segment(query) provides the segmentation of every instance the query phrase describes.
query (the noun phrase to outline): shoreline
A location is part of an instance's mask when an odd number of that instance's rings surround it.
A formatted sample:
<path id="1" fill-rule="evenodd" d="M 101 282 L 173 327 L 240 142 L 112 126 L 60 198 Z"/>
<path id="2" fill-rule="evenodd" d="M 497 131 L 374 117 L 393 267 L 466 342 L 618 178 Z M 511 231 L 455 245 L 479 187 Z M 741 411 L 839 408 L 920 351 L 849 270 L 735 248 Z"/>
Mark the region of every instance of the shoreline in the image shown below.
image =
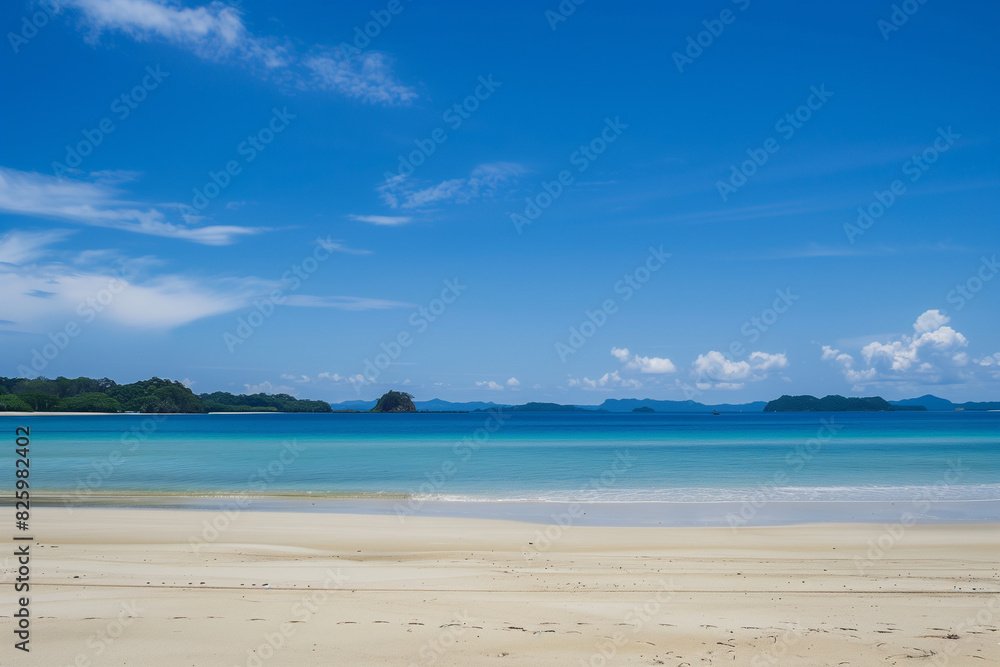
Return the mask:
<path id="1" fill-rule="evenodd" d="M 33 659 L 43 664 L 134 664 L 325 665 L 335 656 L 337 664 L 478 664 L 493 665 L 604 664 L 666 665 L 731 664 L 890 664 L 904 657 L 946 659 L 949 667 L 995 664 L 1000 630 L 1000 581 L 996 576 L 1000 524 L 910 526 L 898 535 L 872 524 L 831 524 L 760 528 L 608 528 L 537 525 L 498 520 L 329 514 L 249 512 L 229 517 L 225 512 L 96 508 L 39 508 L 32 511 Z M 12 575 L 10 561 L 3 562 L 3 579 Z"/>
<path id="2" fill-rule="evenodd" d="M 142 417 L 160 416 L 164 417 L 194 415 L 264 415 L 287 414 L 336 414 L 336 411 L 325 413 L 298 412 L 262 411 L 203 412 L 177 413 L 131 412 L 68 412 L 34 411 L 27 412 L 23 411 L 5 411 L 0 413 L 0 417 L 7 416 L 21 417 L 30 416 L 42 416 L 46 417 L 59 416 L 111 416 Z"/>
<path id="3" fill-rule="evenodd" d="M 236 493 L 94 493 L 81 496 L 71 491 L 57 492 L 37 490 L 31 498 L 37 507 L 52 507 L 285 513 L 310 515 L 323 514 L 408 517 L 460 518 L 482 520 L 502 520 L 533 524 L 568 524 L 597 527 L 748 527 L 841 524 L 946 524 L 982 525 L 1000 522 L 1000 503 L 999 499 L 914 501 L 847 501 L 773 500 L 762 503 L 746 501 L 618 501 L 444 500 L 421 499 L 407 494 L 353 494 L 337 495 L 281 494 L 255 495 Z"/>
<path id="4" fill-rule="evenodd" d="M 9 416 L 18 417 L 33 416 L 165 416 L 206 415 L 271 415 L 294 414 L 298 415 L 317 414 L 327 415 L 336 414 L 488 414 L 495 408 L 470 410 L 420 410 L 394 413 L 388 412 L 378 413 L 367 410 L 336 409 L 326 412 L 239 411 L 186 412 L 178 413 L 132 412 L 63 412 L 41 411 L 1 411 L 0 417 Z M 914 413 L 933 414 L 946 414 L 967 413 L 971 414 L 1000 412 L 1000 409 L 964 409 L 962 410 L 902 410 L 880 411 L 850 410 L 813 411 L 722 411 L 721 415 L 740 415 L 787 414 L 813 415 Z M 544 411 L 504 410 L 505 406 L 498 406 L 495 410 L 511 415 L 555 415 L 560 416 L 593 414 L 608 416 L 623 416 L 651 414 L 664 416 L 679 415 L 710 415 L 713 413 L 703 410 L 679 411 L 655 411 L 651 413 L 620 412 L 585 408 L 578 411 Z"/>

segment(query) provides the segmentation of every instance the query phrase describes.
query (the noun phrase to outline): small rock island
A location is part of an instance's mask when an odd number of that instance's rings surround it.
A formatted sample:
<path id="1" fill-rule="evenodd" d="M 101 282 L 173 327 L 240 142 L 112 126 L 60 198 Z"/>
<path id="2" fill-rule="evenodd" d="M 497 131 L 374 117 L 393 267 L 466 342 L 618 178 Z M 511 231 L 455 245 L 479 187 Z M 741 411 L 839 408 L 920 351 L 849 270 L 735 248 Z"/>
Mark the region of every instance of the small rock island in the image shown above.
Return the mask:
<path id="1" fill-rule="evenodd" d="M 412 400 L 413 396 L 408 393 L 393 391 L 390 390 L 379 398 L 375 406 L 368 412 L 377 413 L 415 413 L 417 410 Z"/>

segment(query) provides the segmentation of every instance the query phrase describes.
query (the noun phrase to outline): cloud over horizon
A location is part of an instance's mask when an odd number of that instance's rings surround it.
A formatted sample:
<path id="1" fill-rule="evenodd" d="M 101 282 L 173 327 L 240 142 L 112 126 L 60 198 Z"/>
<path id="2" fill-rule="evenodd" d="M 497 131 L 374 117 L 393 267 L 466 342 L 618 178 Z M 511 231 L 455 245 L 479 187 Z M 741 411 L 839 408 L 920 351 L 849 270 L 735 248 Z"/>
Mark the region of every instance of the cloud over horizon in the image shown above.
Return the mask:
<path id="1" fill-rule="evenodd" d="M 714 389 L 735 390 L 743 388 L 746 382 L 757 382 L 767 379 L 779 371 L 788 367 L 789 363 L 785 354 L 771 354 L 759 351 L 751 352 L 747 360 L 736 361 L 728 358 L 721 352 L 713 350 L 698 356 L 692 365 L 691 376 L 695 378 L 695 385 L 700 390 Z"/>
<path id="2" fill-rule="evenodd" d="M 868 385 L 900 383 L 917 384 L 948 384 L 968 379 L 968 374 L 964 371 L 969 365 L 968 355 L 963 349 L 969 346 L 966 337 L 949 325 L 950 317 L 935 308 L 924 312 L 913 322 L 914 335 L 903 335 L 898 340 L 870 341 L 859 350 L 864 363 L 860 364 L 853 355 L 827 345 L 822 346 L 821 359 L 839 368 L 854 390 L 861 391 Z"/>
<path id="3" fill-rule="evenodd" d="M 676 372 L 676 368 L 670 359 L 636 355 L 630 355 L 628 348 L 622 348 L 612 347 L 611 354 L 622 363 L 625 368 L 629 370 L 635 370 L 645 374 L 667 374 Z"/>

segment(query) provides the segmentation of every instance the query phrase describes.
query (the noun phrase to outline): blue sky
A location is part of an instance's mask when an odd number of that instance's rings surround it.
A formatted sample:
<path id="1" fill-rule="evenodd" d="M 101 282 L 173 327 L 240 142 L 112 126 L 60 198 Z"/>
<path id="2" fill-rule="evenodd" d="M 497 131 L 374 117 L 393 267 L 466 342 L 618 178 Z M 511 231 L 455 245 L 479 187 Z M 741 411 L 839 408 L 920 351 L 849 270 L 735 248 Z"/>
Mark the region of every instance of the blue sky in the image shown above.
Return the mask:
<path id="1" fill-rule="evenodd" d="M 1000 397 L 998 169 L 997 5 L 983 2 L 908 4 L 845 2 L 835 6 L 749 0 L 684 3 L 419 3 L 156 2 L 152 0 L 5 2 L 0 145 L 0 342 L 7 375 L 104 376 L 127 382 L 155 375 L 183 380 L 197 391 L 280 391 L 333 401 L 374 397 L 390 388 L 405 388 L 421 399 L 598 403 L 609 396 L 739 402 L 792 393 L 910 396 L 931 393 L 958 400 Z"/>

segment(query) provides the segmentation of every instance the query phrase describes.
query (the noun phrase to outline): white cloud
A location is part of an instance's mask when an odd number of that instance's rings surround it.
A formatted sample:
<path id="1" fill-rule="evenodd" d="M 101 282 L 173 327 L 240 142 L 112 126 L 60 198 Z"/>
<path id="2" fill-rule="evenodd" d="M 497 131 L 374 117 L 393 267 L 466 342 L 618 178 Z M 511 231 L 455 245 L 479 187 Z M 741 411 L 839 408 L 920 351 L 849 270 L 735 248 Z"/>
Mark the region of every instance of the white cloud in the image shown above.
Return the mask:
<path id="1" fill-rule="evenodd" d="M 754 370 L 766 372 L 770 370 L 787 368 L 789 364 L 785 354 L 770 354 L 758 351 L 750 354 L 749 358 L 751 366 Z"/>
<path id="2" fill-rule="evenodd" d="M 517 377 L 512 377 L 507 380 L 507 386 L 512 387 L 516 387 L 520 386 L 521 383 L 515 378 Z"/>
<path id="3" fill-rule="evenodd" d="M 859 390 L 866 385 L 890 382 L 900 382 L 922 384 L 936 384 L 960 381 L 963 377 L 962 369 L 969 364 L 969 356 L 963 349 L 969 345 L 965 336 L 948 325 L 950 318 L 935 308 L 921 314 L 913 324 L 914 336 L 902 335 L 899 340 L 873 341 L 866 343 L 860 350 L 865 367 L 858 367 L 854 356 L 826 345 L 822 347 L 822 359 L 838 366 L 846 379 Z"/>
<path id="4" fill-rule="evenodd" d="M 630 351 L 626 348 L 621 348 L 613 347 L 611 350 L 611 354 L 623 364 L 628 363 L 630 356 Z"/>
<path id="5" fill-rule="evenodd" d="M 751 369 L 750 364 L 745 361 L 733 361 L 724 356 L 720 351 L 710 351 L 703 355 L 699 355 L 693 364 L 693 370 L 698 374 L 719 381 L 743 380 L 749 377 Z"/>
<path id="6" fill-rule="evenodd" d="M 918 317 L 913 326 L 916 333 L 933 332 L 949 322 L 950 318 L 936 309 L 926 311 Z"/>
<path id="7" fill-rule="evenodd" d="M 827 345 L 822 346 L 822 353 L 821 358 L 825 361 L 832 361 L 841 368 L 845 378 L 855 386 L 861 386 L 865 382 L 874 378 L 877 372 L 874 368 L 862 370 L 858 370 L 854 368 L 855 361 L 853 356 Z"/>
<path id="8" fill-rule="evenodd" d="M 287 65 L 282 47 L 272 41 L 255 37 L 247 30 L 239 10 L 220 1 L 197 7 L 185 7 L 148 0 L 64 0 L 66 6 L 80 9 L 84 25 L 91 30 L 90 40 L 94 42 L 102 31 L 118 31 L 138 41 L 145 41 L 156 37 L 187 49 L 206 59 L 221 59 L 236 57 L 256 61 L 270 68 Z"/>
<path id="9" fill-rule="evenodd" d="M 272 394 L 277 394 L 282 393 L 291 395 L 296 398 L 299 394 L 294 388 L 281 385 L 275 385 L 268 381 L 264 381 L 258 384 L 253 384 L 245 383 L 244 385 L 246 394 L 255 394 L 259 393 Z"/>
<path id="10" fill-rule="evenodd" d="M 478 198 L 495 196 L 502 187 L 515 180 L 524 172 L 523 167 L 515 163 L 498 162 L 481 164 L 472 171 L 469 177 L 452 179 L 430 186 L 421 188 L 405 178 L 396 176 L 377 188 L 384 203 L 392 208 L 413 209 L 426 207 L 435 204 L 449 202 L 463 204 Z"/>
<path id="11" fill-rule="evenodd" d="M 412 221 L 413 218 L 409 216 L 393 216 L 371 215 L 352 215 L 347 216 L 353 220 L 373 224 L 379 226 L 397 226 L 406 224 Z"/>
<path id="12" fill-rule="evenodd" d="M 927 311 L 913 326 L 919 335 L 912 337 L 904 336 L 902 340 L 881 343 L 874 341 L 862 348 L 862 355 L 869 366 L 883 366 L 892 371 L 902 372 L 910 370 L 914 365 L 920 363 L 923 355 L 925 365 L 927 357 L 936 353 L 943 353 L 958 362 L 955 352 L 956 348 L 967 346 L 968 341 L 963 335 L 945 324 L 949 319 L 940 315 L 937 311 Z M 931 329 L 925 328 L 929 326 L 936 327 Z"/>
<path id="13" fill-rule="evenodd" d="M 10 314 L 19 326 L 29 330 L 43 327 L 59 320 L 87 322 L 97 318 L 113 324 L 132 327 L 173 328 L 207 317 L 233 311 L 248 304 L 256 292 L 251 284 L 231 281 L 221 289 L 205 287 L 204 282 L 174 275 L 167 275 L 141 282 L 132 279 L 120 280 L 110 273 L 86 272 L 59 265 L 36 267 L 19 267 L 13 271 L 0 269 L 5 288 L 0 294 L 0 311 Z"/>
<path id="14" fill-rule="evenodd" d="M 789 364 L 785 354 L 771 354 L 759 351 L 750 353 L 747 360 L 738 361 L 730 359 L 720 352 L 714 350 L 698 356 L 693 364 L 691 373 L 696 379 L 696 386 L 703 390 L 711 388 L 733 390 L 742 388 L 747 381 L 754 382 L 764 380 L 771 376 L 773 371 L 787 368 Z"/>
<path id="15" fill-rule="evenodd" d="M 389 57 L 377 51 L 354 52 L 348 53 L 339 48 L 314 47 L 301 57 L 287 38 L 263 37 L 253 34 L 246 25 L 243 11 L 224 2 L 214 1 L 202 6 L 188 7 L 160 0 L 64 0 L 65 5 L 79 11 L 82 26 L 89 31 L 87 40 L 96 43 L 104 32 L 122 33 L 137 41 L 161 40 L 191 52 L 203 59 L 216 62 L 231 61 L 243 63 L 280 81 L 291 81 L 301 88 L 333 91 L 369 103 L 388 105 L 407 104 L 418 96 L 413 89 L 398 82 L 393 74 Z"/>
<path id="16" fill-rule="evenodd" d="M 257 234 L 266 229 L 235 226 L 219 226 L 193 227 L 168 222 L 163 212 L 153 207 L 122 200 L 120 192 L 104 181 L 88 181 L 64 178 L 0 167 L 0 211 L 33 217 L 65 220 L 95 226 L 157 236 L 186 240 L 207 245 L 227 245 L 235 242 L 239 237 Z"/>
<path id="17" fill-rule="evenodd" d="M 284 285 L 274 279 L 191 276 L 175 274 L 147 275 L 161 262 L 146 258 L 135 260 L 123 258 L 113 251 L 56 252 L 51 247 L 64 237 L 58 233 L 45 234 L 11 231 L 0 238 L 0 279 L 5 287 L 0 292 L 0 312 L 7 313 L 4 319 L 14 322 L 3 328 L 41 332 L 61 327 L 71 320 L 81 323 L 96 321 L 118 326 L 171 329 L 208 317 L 254 307 L 254 303 Z M 303 307 L 330 307 L 354 311 L 410 306 L 401 302 L 350 296 L 322 297 L 295 294 L 287 296 L 285 304 Z M 105 258 L 104 262 L 91 261 L 96 257 Z"/>
<path id="18" fill-rule="evenodd" d="M 181 382 L 184 386 L 190 389 L 196 384 L 196 381 L 188 378 L 184 378 Z"/>
<path id="19" fill-rule="evenodd" d="M 987 356 L 979 359 L 975 359 L 974 362 L 980 366 L 987 367 L 1000 366 L 1000 353 L 996 353 L 991 356 Z"/>
<path id="20" fill-rule="evenodd" d="M 972 360 L 977 366 L 983 369 L 989 369 L 985 371 L 991 378 L 1000 380 L 1000 352 L 999 352 L 989 356 Z"/>
<path id="21" fill-rule="evenodd" d="M 349 382 L 355 385 L 376 384 L 377 380 L 374 378 L 366 378 L 363 374 L 359 373 L 352 376 L 350 376 L 347 378 Z"/>
<path id="22" fill-rule="evenodd" d="M 612 347 L 611 354 L 629 370 L 636 370 L 641 373 L 650 374 L 667 374 L 676 372 L 676 368 L 670 359 L 635 355 L 630 355 L 628 348 L 620 348 Z"/>
<path id="23" fill-rule="evenodd" d="M 501 385 L 494 381 L 476 381 L 476 386 L 485 387 L 490 390 L 496 390 L 501 391 L 505 388 Z"/>
<path id="24" fill-rule="evenodd" d="M 637 389 L 643 386 L 639 380 L 631 378 L 621 378 L 619 371 L 615 371 L 605 374 L 594 381 L 587 377 L 580 379 L 570 377 L 568 380 L 568 386 L 573 387 L 580 387 L 586 389 L 617 388 L 630 388 Z"/>

